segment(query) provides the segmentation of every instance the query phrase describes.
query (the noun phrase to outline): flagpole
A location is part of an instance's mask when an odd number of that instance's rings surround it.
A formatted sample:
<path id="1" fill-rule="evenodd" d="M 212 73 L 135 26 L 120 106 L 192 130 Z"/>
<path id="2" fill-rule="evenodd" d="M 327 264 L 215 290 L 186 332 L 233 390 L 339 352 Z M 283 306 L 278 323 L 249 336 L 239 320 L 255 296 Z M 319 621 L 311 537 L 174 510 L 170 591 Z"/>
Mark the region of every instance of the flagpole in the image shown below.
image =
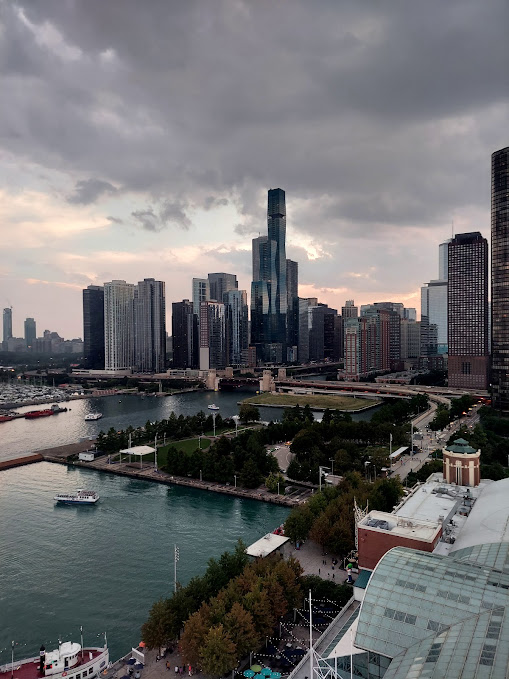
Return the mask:
<path id="1" fill-rule="evenodd" d="M 81 655 L 83 661 L 83 628 L 80 624 L 80 631 L 81 649 Z"/>
<path id="2" fill-rule="evenodd" d="M 175 543 L 174 546 L 174 591 L 177 592 L 177 561 L 179 561 L 179 549 Z"/>

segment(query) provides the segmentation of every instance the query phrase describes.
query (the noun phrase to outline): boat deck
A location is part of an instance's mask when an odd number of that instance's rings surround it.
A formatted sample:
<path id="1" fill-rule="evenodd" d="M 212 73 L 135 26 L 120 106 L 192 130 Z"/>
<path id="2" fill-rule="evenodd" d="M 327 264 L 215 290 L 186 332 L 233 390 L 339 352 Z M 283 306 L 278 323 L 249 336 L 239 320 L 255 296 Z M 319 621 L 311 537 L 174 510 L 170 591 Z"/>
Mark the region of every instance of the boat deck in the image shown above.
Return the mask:
<path id="1" fill-rule="evenodd" d="M 13 679 L 40 679 L 45 675 L 41 675 L 39 671 L 39 658 L 37 657 L 25 661 L 21 661 L 19 665 L 14 664 Z M 78 662 L 74 667 L 67 669 L 67 677 L 76 677 L 76 673 L 80 674 L 80 668 L 90 664 L 94 660 L 104 653 L 104 648 L 85 648 L 83 651 L 83 657 L 80 651 Z M 0 668 L 0 677 L 11 677 L 11 663 Z M 47 675 L 48 679 L 52 677 L 59 677 L 58 673 L 54 675 Z M 84 676 L 79 679 L 85 679 Z"/>

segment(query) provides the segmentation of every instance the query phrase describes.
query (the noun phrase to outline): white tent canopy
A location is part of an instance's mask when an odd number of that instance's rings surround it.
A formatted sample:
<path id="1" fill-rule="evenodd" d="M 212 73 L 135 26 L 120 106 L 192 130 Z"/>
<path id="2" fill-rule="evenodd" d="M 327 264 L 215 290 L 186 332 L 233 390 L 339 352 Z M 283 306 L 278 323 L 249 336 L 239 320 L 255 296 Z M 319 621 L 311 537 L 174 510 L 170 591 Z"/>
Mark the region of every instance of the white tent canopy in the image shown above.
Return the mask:
<path id="1" fill-rule="evenodd" d="M 122 454 L 126 454 L 130 456 L 132 455 L 139 456 L 140 460 L 140 467 L 142 467 L 143 456 L 155 453 L 156 449 L 150 446 L 144 445 L 135 446 L 125 449 L 119 450 L 121 458 Z"/>

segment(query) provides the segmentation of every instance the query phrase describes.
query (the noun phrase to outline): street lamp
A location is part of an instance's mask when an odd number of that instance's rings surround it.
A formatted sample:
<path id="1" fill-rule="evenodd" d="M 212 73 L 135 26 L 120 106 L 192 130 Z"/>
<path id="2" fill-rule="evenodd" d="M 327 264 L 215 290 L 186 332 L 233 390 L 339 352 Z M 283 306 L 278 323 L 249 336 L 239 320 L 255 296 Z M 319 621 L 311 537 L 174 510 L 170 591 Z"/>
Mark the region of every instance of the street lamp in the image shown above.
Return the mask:
<path id="1" fill-rule="evenodd" d="M 202 482 L 202 471 L 200 468 L 199 472 L 200 476 L 200 482 Z"/>
<path id="2" fill-rule="evenodd" d="M 367 481 L 368 479 L 368 467 L 371 463 L 370 461 L 366 461 L 364 462 L 365 466 L 365 477 Z M 371 480 L 370 476 L 369 478 L 369 482 Z"/>
<path id="3" fill-rule="evenodd" d="M 236 415 L 232 416 L 233 421 L 234 419 L 235 424 L 236 438 L 238 435 L 238 423 L 240 418 L 239 415 Z"/>
<path id="4" fill-rule="evenodd" d="M 234 486 L 236 489 L 237 485 L 237 475 L 234 475 Z"/>
<path id="5" fill-rule="evenodd" d="M 319 466 L 319 490 L 321 493 L 322 487 L 322 474 L 326 469 L 326 471 L 330 471 L 330 468 L 325 466 Z"/>
<path id="6" fill-rule="evenodd" d="M 331 475 L 334 476 L 334 458 L 330 458 L 329 460 L 331 463 Z"/>

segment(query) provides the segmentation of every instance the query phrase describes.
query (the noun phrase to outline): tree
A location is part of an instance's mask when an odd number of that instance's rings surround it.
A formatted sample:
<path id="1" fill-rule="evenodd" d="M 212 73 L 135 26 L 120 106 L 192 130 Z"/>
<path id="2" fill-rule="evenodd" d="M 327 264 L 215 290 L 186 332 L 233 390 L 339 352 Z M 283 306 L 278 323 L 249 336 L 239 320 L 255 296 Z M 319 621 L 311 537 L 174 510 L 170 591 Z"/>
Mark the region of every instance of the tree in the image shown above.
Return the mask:
<path id="1" fill-rule="evenodd" d="M 258 422 L 260 419 L 260 413 L 258 408 L 254 404 L 247 402 L 241 404 L 239 411 L 239 418 L 244 424 L 250 422 Z"/>
<path id="2" fill-rule="evenodd" d="M 173 631 L 172 627 L 173 617 L 170 609 L 168 605 L 168 600 L 160 599 L 153 604 L 150 610 L 148 620 L 142 625 L 141 632 L 142 638 L 149 649 L 158 648 L 161 654 L 161 647 L 166 645 L 173 637 Z"/>
<path id="3" fill-rule="evenodd" d="M 237 664 L 237 654 L 235 645 L 225 630 L 221 623 L 215 627 L 211 628 L 205 637 L 202 649 L 200 653 L 200 660 L 202 668 L 205 673 L 215 676 L 220 676 L 232 670 Z"/>
<path id="4" fill-rule="evenodd" d="M 262 480 L 262 476 L 253 458 L 249 457 L 246 461 L 241 471 L 240 480 L 243 486 L 247 488 L 255 488 L 259 486 Z"/>
<path id="5" fill-rule="evenodd" d="M 242 606 L 239 602 L 235 602 L 231 608 L 230 612 L 225 616 L 224 623 L 225 630 L 232 640 L 236 647 L 238 656 L 243 657 L 250 651 L 255 649 L 259 645 L 260 641 L 255 629 L 252 615 L 246 610 Z"/>
<path id="6" fill-rule="evenodd" d="M 285 535 L 289 537 L 294 544 L 301 541 L 305 540 L 313 523 L 313 516 L 308 507 L 307 503 L 292 510 L 285 522 Z"/>
<path id="7" fill-rule="evenodd" d="M 203 605 L 200 610 L 194 613 L 186 622 L 180 643 L 180 648 L 182 656 L 187 664 L 195 665 L 199 664 L 201 657 L 201 652 L 203 648 L 205 640 L 209 631 L 208 609 L 207 605 Z"/>
<path id="8" fill-rule="evenodd" d="M 285 487 L 285 479 L 281 474 L 277 474 L 271 473 L 265 480 L 265 484 L 268 490 L 273 493 L 279 492 L 283 492 Z"/>

